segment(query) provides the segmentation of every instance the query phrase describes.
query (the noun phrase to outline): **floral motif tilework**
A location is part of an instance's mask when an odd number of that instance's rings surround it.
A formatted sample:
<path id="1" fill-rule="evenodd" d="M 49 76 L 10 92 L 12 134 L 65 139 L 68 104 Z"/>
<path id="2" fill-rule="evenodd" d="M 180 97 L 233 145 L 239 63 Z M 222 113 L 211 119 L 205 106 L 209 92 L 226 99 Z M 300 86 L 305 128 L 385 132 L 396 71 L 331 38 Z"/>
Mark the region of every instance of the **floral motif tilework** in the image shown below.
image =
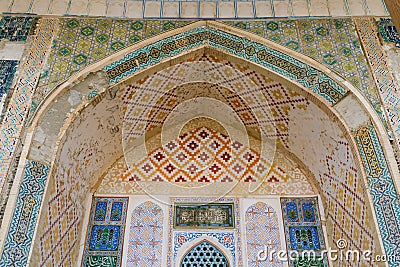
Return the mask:
<path id="1" fill-rule="evenodd" d="M 268 256 L 266 260 L 260 261 L 258 258 L 259 251 L 265 249 L 265 245 L 269 252 L 273 250 L 278 251 L 283 248 L 281 248 L 278 220 L 276 212 L 273 208 L 262 202 L 258 202 L 248 208 L 245 215 L 246 225 L 246 237 L 247 255 L 248 267 L 278 267 L 282 266 L 282 262 L 277 259 L 275 254 L 272 259 Z"/>
<path id="2" fill-rule="evenodd" d="M 125 228 L 126 214 L 128 202 L 128 198 L 100 197 L 93 197 L 90 216 L 82 264 L 85 267 L 104 266 L 117 267 L 121 266 L 121 257 L 122 253 L 123 239 Z"/>
<path id="3" fill-rule="evenodd" d="M 148 201 L 133 209 L 132 218 L 130 226 L 129 242 L 126 266 L 131 267 L 143 266 L 150 267 L 156 267 L 161 266 L 162 258 L 163 228 L 163 213 L 161 208 L 153 202 Z"/>
<path id="4" fill-rule="evenodd" d="M 287 248 L 288 251 L 297 251 L 300 253 L 306 250 L 311 251 L 309 250 L 315 251 L 318 256 L 320 255 L 321 251 L 325 249 L 324 237 L 323 234 L 320 219 L 317 198 L 281 198 L 281 202 L 283 217 L 286 240 Z M 303 266 L 328 266 L 326 259 L 322 260 L 317 260 L 300 256 L 297 260 L 290 261 L 290 266 L 298 267 Z"/>

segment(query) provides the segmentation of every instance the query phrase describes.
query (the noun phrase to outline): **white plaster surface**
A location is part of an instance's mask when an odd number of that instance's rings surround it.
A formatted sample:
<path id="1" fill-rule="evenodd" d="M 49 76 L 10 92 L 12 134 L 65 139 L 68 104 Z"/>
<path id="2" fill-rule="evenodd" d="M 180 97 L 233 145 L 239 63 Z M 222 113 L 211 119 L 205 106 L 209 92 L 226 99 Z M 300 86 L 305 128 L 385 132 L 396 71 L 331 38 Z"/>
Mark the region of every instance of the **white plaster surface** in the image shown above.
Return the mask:
<path id="1" fill-rule="evenodd" d="M 0 43 L 0 60 L 20 60 L 22 57 L 25 48 L 25 44 L 24 43 L 20 43 L 4 41 Z"/>
<path id="2" fill-rule="evenodd" d="M 40 15 L 74 15 L 105 16 L 123 18 L 141 18 L 145 17 L 160 18 L 224 18 L 283 17 L 294 16 L 298 17 L 321 16 L 358 16 L 362 15 L 383 16 L 388 16 L 382 0 L 290 0 L 270 0 L 246 1 L 242 0 L 232 1 L 220 1 L 212 0 L 199 2 L 195 1 L 174 0 L 170 1 L 138 0 L 114 0 L 112 1 L 100 0 L 15 0 L 0 0 L 0 12 L 25 13 L 32 13 Z"/>

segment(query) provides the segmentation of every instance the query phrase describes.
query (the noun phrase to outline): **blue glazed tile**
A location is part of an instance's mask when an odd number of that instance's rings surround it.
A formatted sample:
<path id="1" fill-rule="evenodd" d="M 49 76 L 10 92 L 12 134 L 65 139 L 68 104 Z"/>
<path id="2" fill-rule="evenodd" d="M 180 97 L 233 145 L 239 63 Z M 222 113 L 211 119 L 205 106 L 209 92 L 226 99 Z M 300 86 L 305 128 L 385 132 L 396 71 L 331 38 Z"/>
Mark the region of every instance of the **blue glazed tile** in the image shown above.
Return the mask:
<path id="1" fill-rule="evenodd" d="M 26 41 L 28 35 L 32 33 L 34 29 L 36 22 L 36 18 L 32 17 L 17 17 L 3 16 L 0 21 L 0 39 L 6 39 L 10 41 Z"/>
<path id="2" fill-rule="evenodd" d="M 33 236 L 45 186 L 48 175 L 49 167 L 38 162 L 28 160 L 26 164 L 23 179 L 19 191 L 16 206 L 6 240 L 2 255 L 1 254 L 0 266 L 26 266 Z"/>
<path id="3" fill-rule="evenodd" d="M 378 23 L 378 24 L 382 38 L 387 42 L 391 42 L 395 44 L 395 46 L 400 48 L 400 35 L 393 22 L 391 19 L 383 18 L 382 17 Z"/>
<path id="4" fill-rule="evenodd" d="M 16 65 L 17 66 L 19 61 L 11 60 L 0 60 L 0 98 L 5 94 L 7 93 L 12 83 L 12 81 L 14 77 L 16 69 Z"/>
<path id="5" fill-rule="evenodd" d="M 296 260 L 290 260 L 289 265 L 294 267 L 301 266 L 328 266 L 327 259 L 320 252 L 325 249 L 325 245 L 323 235 L 319 214 L 317 198 L 281 198 L 281 202 L 285 234 L 287 243 L 288 250 L 298 251 L 299 253 L 305 250 L 310 251 L 314 251 L 317 256 L 321 258 L 321 260 L 315 262 L 310 258 L 299 258 Z"/>
<path id="6" fill-rule="evenodd" d="M 121 266 L 122 249 L 125 226 L 128 198 L 124 197 L 93 197 L 91 209 L 91 214 L 88 227 L 83 258 L 82 262 L 84 267 L 89 266 L 110 266 L 117 267 Z"/>
<path id="7" fill-rule="evenodd" d="M 89 249 L 92 251 L 115 251 L 118 249 L 120 233 L 120 226 L 112 225 L 94 225 L 92 228 L 91 237 L 89 245 Z"/>

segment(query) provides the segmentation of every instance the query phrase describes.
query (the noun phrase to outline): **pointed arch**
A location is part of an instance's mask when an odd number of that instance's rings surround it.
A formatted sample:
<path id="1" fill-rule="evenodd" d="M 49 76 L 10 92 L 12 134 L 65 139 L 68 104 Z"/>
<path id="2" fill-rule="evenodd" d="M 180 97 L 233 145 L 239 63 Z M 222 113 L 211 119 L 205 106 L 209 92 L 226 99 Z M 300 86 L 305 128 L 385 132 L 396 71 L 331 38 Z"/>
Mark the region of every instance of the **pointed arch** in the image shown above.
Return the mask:
<path id="1" fill-rule="evenodd" d="M 111 164 L 118 153 L 117 149 L 105 154 L 102 159 L 87 159 L 85 166 L 77 166 L 72 174 L 67 173 L 71 168 L 66 165 L 59 168 L 62 162 L 70 160 L 66 155 L 61 157 L 66 138 L 66 134 L 80 117 L 86 108 L 98 105 L 103 99 L 115 97 L 116 86 L 110 89 L 110 85 L 119 85 L 132 75 L 138 80 L 144 76 L 153 73 L 167 66 L 176 64 L 187 59 L 195 53 L 211 52 L 221 54 L 230 58 L 238 58 L 261 71 L 273 73 L 277 79 L 284 80 L 305 93 L 312 100 L 316 102 L 342 129 L 350 145 L 350 150 L 355 156 L 356 165 L 361 168 L 364 162 L 365 168 L 356 179 L 361 179 L 356 184 L 367 185 L 366 178 L 369 177 L 373 180 L 384 180 L 390 190 L 390 203 L 398 203 L 397 184 L 392 178 L 398 176 L 398 171 L 395 167 L 393 153 L 388 140 L 380 140 L 374 129 L 385 136 L 384 126 L 370 105 L 352 85 L 322 65 L 309 58 L 254 35 L 216 22 L 207 22 L 203 21 L 151 38 L 119 52 L 110 57 L 90 66 L 72 77 L 49 95 L 43 104 L 39 107 L 30 127 L 24 145 L 29 154 L 23 154 L 19 168 L 23 169 L 26 159 L 48 164 L 51 168 L 49 175 L 51 181 L 50 186 L 55 187 L 54 179 L 64 179 L 61 183 L 66 184 L 65 197 L 73 196 L 76 214 L 74 223 L 79 224 L 79 216 L 85 210 L 80 204 L 83 198 L 78 189 L 87 187 L 86 180 L 72 179 L 79 171 L 90 163 L 97 172 L 82 175 L 91 179 L 88 184 L 99 178 L 104 170 Z M 86 99 L 82 102 L 71 107 L 65 95 L 69 90 L 81 90 L 78 83 L 90 73 L 100 71 L 106 80 L 106 84 L 99 91 L 99 95 L 90 100 Z M 377 200 L 384 192 L 374 189 L 372 184 L 369 193 L 373 195 L 362 198 L 374 204 L 376 213 L 375 222 L 385 240 L 390 240 L 394 233 L 388 231 L 387 225 L 394 225 L 398 219 L 394 207 L 388 214 L 386 204 Z M 357 133 L 359 144 L 358 148 L 351 131 L 356 131 L 360 126 L 352 121 L 351 116 L 338 112 L 338 103 L 351 96 L 356 100 L 350 104 L 357 104 L 367 117 L 366 124 L 370 118 L 374 125 L 369 125 Z M 48 218 L 50 207 L 51 189 L 47 186 L 41 217 Z M 376 166 L 380 163 L 385 172 L 370 176 L 369 165 Z M 38 252 L 30 258 L 41 261 L 44 257 Z M 78 227 L 74 226 L 74 241 L 79 240 Z M 20 173 L 16 181 L 29 178 Z M 171 42 L 163 47 L 162 40 L 167 38 Z M 39 124 L 50 122 L 55 125 L 43 127 Z M 189 43 L 179 38 L 178 34 L 186 36 Z M 10 196 L 9 204 L 15 202 L 16 196 Z M 60 118 L 58 121 L 45 119 L 54 117 Z M 55 210 L 62 217 L 66 212 Z M 51 133 L 39 131 L 44 129 L 51 129 Z M 57 235 L 63 237 L 69 236 L 63 232 Z M 367 202 L 366 209 L 374 207 Z M 19 213 L 12 218 L 17 222 Z M 241 45 L 241 40 L 245 40 L 246 46 Z M 7 210 L 12 211 L 13 207 L 8 205 Z M 389 245 L 386 245 L 388 252 L 392 251 Z M 161 54 L 162 48 L 169 53 Z M 93 132 L 97 134 L 97 130 L 93 125 Z M 46 140 L 45 144 L 38 144 L 42 140 Z M 38 241 L 41 237 L 40 233 L 36 235 Z M 27 245 L 32 248 L 31 239 Z M 78 250 L 76 246 L 68 249 Z M 150 49 L 158 45 L 159 49 Z M 6 228 L 11 222 L 5 222 Z M 202 33 L 203 38 L 199 35 L 192 34 Z M 63 172 L 55 173 L 63 168 Z M 75 242 L 69 242 L 73 247 Z M 36 219 L 32 224 L 37 225 Z M 61 112 L 54 115 L 54 111 Z M 328 175 L 327 180 L 332 178 Z M 63 243 L 59 240 L 57 244 Z M 285 69 L 280 68 L 281 64 Z"/>
<path id="2" fill-rule="evenodd" d="M 195 245 L 186 253 L 185 253 L 180 262 L 179 267 L 189 267 L 204 266 L 227 267 L 231 266 L 229 262 L 228 258 L 217 246 L 205 239 Z"/>

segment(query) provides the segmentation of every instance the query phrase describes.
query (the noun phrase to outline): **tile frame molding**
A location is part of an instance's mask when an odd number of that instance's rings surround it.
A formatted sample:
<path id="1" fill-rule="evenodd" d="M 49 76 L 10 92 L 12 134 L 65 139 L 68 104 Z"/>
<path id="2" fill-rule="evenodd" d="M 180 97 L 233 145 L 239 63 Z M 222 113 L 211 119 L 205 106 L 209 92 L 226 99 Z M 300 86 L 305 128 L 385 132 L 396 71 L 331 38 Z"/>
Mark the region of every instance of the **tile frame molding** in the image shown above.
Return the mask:
<path id="1" fill-rule="evenodd" d="M 58 99 L 61 95 L 70 90 L 73 85 L 79 83 L 81 80 L 92 72 L 99 71 L 106 66 L 121 59 L 129 53 L 136 50 L 145 49 L 146 47 L 163 39 L 201 27 L 208 27 L 221 32 L 225 34 L 243 38 L 263 45 L 269 48 L 274 49 L 323 73 L 344 88 L 348 89 L 356 98 L 363 106 L 366 112 L 370 118 L 376 130 L 386 157 L 386 164 L 388 164 L 392 177 L 400 177 L 399 172 L 395 167 L 396 163 L 391 145 L 387 139 L 381 137 L 386 135 L 386 131 L 379 117 L 368 102 L 355 87 L 335 73 L 316 61 L 301 54 L 290 50 L 256 35 L 217 22 L 207 21 L 200 21 L 176 30 L 158 35 L 138 43 L 88 67 L 71 77 L 52 92 L 38 108 L 38 111 L 28 129 L 28 134 L 24 141 L 25 148 L 29 149 L 35 136 L 35 129 L 41 119 L 53 105 L 53 101 Z M 351 141 L 353 148 L 353 152 L 357 150 L 356 143 L 349 128 L 349 122 L 340 116 L 333 103 L 328 103 L 328 101 L 295 81 L 289 79 L 289 81 L 301 88 L 313 100 L 317 102 L 322 106 L 323 110 L 332 115 L 346 133 Z M 75 111 L 69 115 L 65 114 L 66 121 L 64 125 L 60 130 L 57 141 L 54 145 L 53 155 L 48 155 L 52 163 L 56 162 L 56 152 L 62 144 L 60 142 L 72 121 L 79 116 L 80 111 L 93 101 L 99 101 L 98 96 L 90 100 L 85 100 L 76 107 Z M 164 66 L 173 64 L 178 61 L 180 57 L 184 56 L 200 49 L 207 49 L 207 45 L 203 45 L 198 48 L 184 51 L 173 57 L 168 57 L 158 62 L 154 65 L 142 69 L 134 75 L 141 75 L 148 70 L 153 70 Z M 19 168 L 24 169 L 25 159 L 32 160 L 36 160 L 30 157 L 26 154 L 22 154 Z M 12 212 L 15 207 L 9 203 L 15 203 L 17 196 L 10 196 L 10 200 L 6 210 Z M 259 68 L 269 71 L 283 80 L 288 80 L 288 79 L 270 69 L 259 66 Z M 400 181 L 396 180 L 391 180 L 399 193 Z M 366 179 L 366 174 L 367 170 L 360 166 L 363 176 L 361 179 Z M 0 248 L 3 247 L 5 238 L 1 235 L 0 240 Z M 16 181 L 23 180 L 23 173 L 19 173 L 20 177 L 16 177 Z M 361 157 L 359 153 L 356 153 L 357 161 L 361 163 Z M 108 89 L 99 92 L 99 97 L 103 96 Z M 368 190 L 368 195 L 371 203 L 373 204 L 370 190 Z M 49 177 L 52 177 L 54 165 L 50 169 Z M 378 225 L 376 216 L 374 212 L 374 216 L 375 225 Z M 380 237 L 381 248 L 385 248 Z M 122 83 L 126 80 L 120 80 L 117 85 Z M 12 186 L 17 188 L 20 186 L 15 184 Z M 257 67 L 256 63 L 248 62 Z M 371 209 L 375 211 L 374 207 L 371 205 Z M 388 229 L 379 229 L 384 231 Z M 30 245 L 32 248 L 32 239 Z M 231 54 L 228 50 L 227 54 Z"/>

